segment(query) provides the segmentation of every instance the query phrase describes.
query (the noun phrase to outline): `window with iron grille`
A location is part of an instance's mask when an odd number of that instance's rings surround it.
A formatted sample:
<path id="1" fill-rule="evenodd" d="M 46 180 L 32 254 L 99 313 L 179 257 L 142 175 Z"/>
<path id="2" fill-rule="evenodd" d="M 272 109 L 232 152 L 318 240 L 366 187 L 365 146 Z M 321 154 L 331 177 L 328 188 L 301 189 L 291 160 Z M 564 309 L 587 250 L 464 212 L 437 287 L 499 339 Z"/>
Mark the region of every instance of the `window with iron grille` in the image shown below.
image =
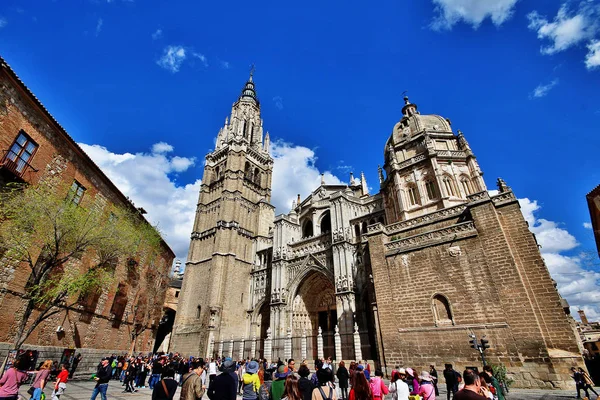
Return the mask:
<path id="1" fill-rule="evenodd" d="M 20 173 L 24 171 L 25 167 L 29 164 L 38 147 L 37 143 L 34 142 L 24 131 L 20 131 L 20 132 L 15 141 L 8 152 L 7 158 L 17 164 L 15 170 Z"/>

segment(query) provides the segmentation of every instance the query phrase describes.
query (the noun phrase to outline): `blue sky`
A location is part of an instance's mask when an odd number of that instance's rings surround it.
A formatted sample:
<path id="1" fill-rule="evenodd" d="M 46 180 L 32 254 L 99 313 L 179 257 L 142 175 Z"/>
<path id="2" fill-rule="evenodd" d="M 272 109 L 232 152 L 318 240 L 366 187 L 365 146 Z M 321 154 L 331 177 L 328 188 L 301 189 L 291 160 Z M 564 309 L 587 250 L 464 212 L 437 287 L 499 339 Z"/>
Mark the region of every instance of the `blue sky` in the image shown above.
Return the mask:
<path id="1" fill-rule="evenodd" d="M 247 78 L 250 63 L 256 63 L 255 78 L 266 128 L 271 134 L 277 159 L 273 201 L 283 213 L 297 192 L 305 196 L 317 185 L 322 171 L 330 182 L 347 181 L 349 171 L 364 172 L 371 187 L 377 192 L 377 165 L 383 161 L 383 146 L 400 115 L 404 90 L 422 113 L 441 114 L 464 132 L 482 167 L 489 190 L 495 188 L 495 178 L 502 176 L 522 200 L 524 212 L 544 246 L 545 258 L 564 296 L 596 318 L 600 317 L 599 270 L 583 261 L 580 253 L 595 250 L 585 198 L 585 194 L 600 183 L 597 150 L 600 146 L 600 5 L 598 1 L 508 0 L 455 0 L 383 1 L 372 7 L 359 1 L 250 2 L 140 1 L 3 1 L 0 7 L 0 53 L 51 112 L 128 196 L 150 211 L 149 218 L 159 224 L 178 256 L 185 258 L 204 157 Z"/>

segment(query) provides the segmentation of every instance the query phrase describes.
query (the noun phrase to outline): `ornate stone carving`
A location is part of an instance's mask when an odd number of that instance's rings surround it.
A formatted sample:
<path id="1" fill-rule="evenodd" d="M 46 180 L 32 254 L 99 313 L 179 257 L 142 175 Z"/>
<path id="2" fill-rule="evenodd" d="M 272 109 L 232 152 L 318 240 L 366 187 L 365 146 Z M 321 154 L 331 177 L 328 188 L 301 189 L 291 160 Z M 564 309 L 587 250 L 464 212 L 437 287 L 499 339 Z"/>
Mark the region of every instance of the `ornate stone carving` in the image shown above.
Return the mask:
<path id="1" fill-rule="evenodd" d="M 472 221 L 461 223 L 448 227 L 412 236 L 407 238 L 401 239 L 385 244 L 386 250 L 389 251 L 401 252 L 415 249 L 423 247 L 435 245 L 454 240 L 477 235 L 477 231 Z"/>
<path id="2" fill-rule="evenodd" d="M 442 210 L 403 221 L 389 225 L 384 229 L 389 236 L 411 228 L 418 226 L 432 223 L 458 215 L 462 213 L 467 209 L 467 205 L 459 205 L 454 207 L 448 208 Z"/>
<path id="3" fill-rule="evenodd" d="M 486 191 L 480 191 L 482 192 L 475 193 L 471 195 L 467 196 L 467 198 L 469 201 L 470 202 L 477 202 L 487 200 L 490 198 L 489 193 Z"/>
<path id="4" fill-rule="evenodd" d="M 453 257 L 457 257 L 463 254 L 460 247 L 458 246 L 452 246 L 448 248 L 448 254 Z"/>
<path id="5" fill-rule="evenodd" d="M 506 192 L 498 194 L 498 195 L 491 198 L 493 202 L 496 206 L 512 202 L 514 202 L 518 201 L 516 197 L 512 191 L 508 191 L 510 192 Z"/>
<path id="6" fill-rule="evenodd" d="M 354 283 L 352 277 L 348 275 L 344 275 L 340 276 L 336 276 L 336 292 L 341 293 L 339 292 L 344 292 L 353 291 L 354 289 Z"/>

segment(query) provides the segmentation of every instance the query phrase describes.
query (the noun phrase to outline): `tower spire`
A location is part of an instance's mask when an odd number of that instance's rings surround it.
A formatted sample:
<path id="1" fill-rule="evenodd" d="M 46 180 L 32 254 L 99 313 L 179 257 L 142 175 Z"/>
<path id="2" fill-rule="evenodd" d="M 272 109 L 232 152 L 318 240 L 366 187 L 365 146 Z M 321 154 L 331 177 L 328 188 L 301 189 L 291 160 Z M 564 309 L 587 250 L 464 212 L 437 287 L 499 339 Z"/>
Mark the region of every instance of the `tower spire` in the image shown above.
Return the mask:
<path id="1" fill-rule="evenodd" d="M 250 70 L 249 77 L 239 98 L 238 101 L 247 101 L 252 102 L 258 106 L 259 105 L 259 101 L 256 93 L 255 86 L 253 79 L 254 71 L 255 73 L 255 67 L 253 63 Z"/>

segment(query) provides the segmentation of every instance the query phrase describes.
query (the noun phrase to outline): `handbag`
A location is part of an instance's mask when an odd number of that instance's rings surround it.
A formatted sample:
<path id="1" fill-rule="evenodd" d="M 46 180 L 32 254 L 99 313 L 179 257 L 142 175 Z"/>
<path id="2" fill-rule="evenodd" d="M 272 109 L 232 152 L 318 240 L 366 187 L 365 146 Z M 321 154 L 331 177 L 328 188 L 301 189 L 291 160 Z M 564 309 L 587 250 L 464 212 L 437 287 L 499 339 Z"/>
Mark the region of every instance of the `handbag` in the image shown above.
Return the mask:
<path id="1" fill-rule="evenodd" d="M 35 389 L 32 385 L 27 391 L 27 393 L 31 396 L 33 396 L 34 393 L 36 388 Z"/>

